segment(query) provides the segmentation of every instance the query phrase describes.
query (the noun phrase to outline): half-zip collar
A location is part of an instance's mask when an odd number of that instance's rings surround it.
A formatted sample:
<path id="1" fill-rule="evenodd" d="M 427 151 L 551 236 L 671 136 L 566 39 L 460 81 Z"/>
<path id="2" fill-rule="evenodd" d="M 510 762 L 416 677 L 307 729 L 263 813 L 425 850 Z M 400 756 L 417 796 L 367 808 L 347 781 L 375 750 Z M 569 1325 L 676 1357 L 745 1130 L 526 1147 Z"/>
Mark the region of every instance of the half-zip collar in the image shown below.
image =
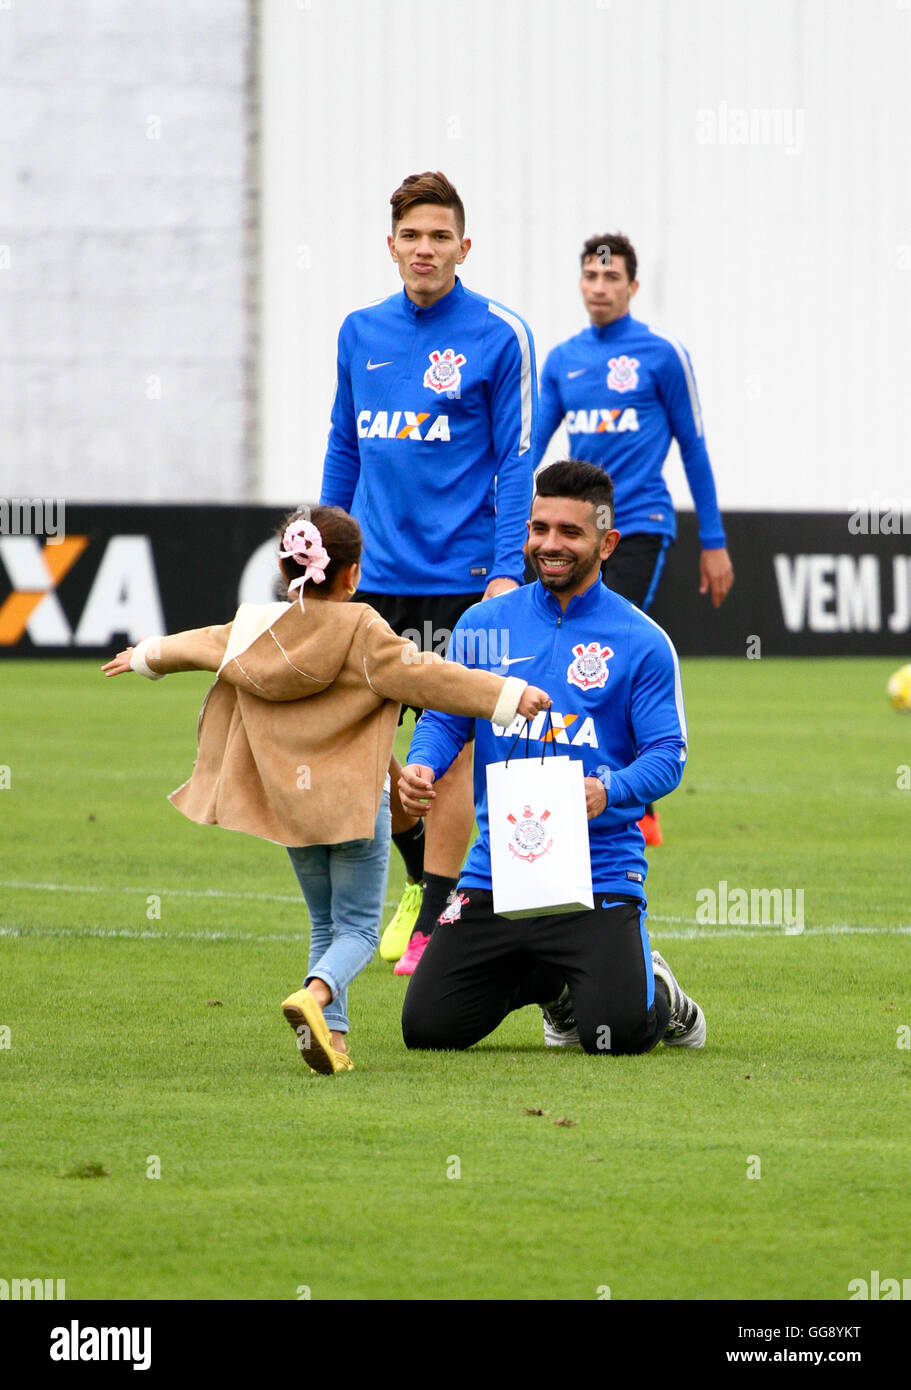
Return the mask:
<path id="1" fill-rule="evenodd" d="M 598 326 L 591 324 L 590 329 L 591 334 L 598 342 L 609 343 L 623 336 L 633 321 L 628 311 L 624 316 L 610 323 Z"/>
<path id="2" fill-rule="evenodd" d="M 402 300 L 405 311 L 413 318 L 421 322 L 430 322 L 437 318 L 442 318 L 453 310 L 458 308 L 465 292 L 457 275 L 452 289 L 430 306 L 425 307 L 417 305 L 408 295 L 404 287 L 402 291 Z"/>
<path id="3" fill-rule="evenodd" d="M 542 584 L 540 580 L 536 580 L 533 589 L 532 597 L 535 608 L 544 615 L 562 624 L 570 620 L 591 615 L 597 610 L 605 593 L 607 592 L 599 575 L 587 590 L 572 597 L 564 611 L 555 595 Z"/>

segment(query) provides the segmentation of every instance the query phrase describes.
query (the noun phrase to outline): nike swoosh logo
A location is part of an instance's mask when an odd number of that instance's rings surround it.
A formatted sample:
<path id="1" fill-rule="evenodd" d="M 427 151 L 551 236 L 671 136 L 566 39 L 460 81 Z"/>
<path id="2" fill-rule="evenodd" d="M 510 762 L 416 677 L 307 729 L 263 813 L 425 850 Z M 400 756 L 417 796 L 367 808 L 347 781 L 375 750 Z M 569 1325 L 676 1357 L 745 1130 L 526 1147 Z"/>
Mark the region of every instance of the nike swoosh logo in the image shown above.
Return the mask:
<path id="1" fill-rule="evenodd" d="M 567 372 L 567 378 L 571 379 L 576 377 L 584 373 L 587 369 L 583 368 Z"/>
<path id="2" fill-rule="evenodd" d="M 386 365 L 392 365 L 392 360 L 379 363 L 373 363 L 368 359 L 366 366 L 367 370 L 371 371 Z"/>
<path id="3" fill-rule="evenodd" d="M 533 656 L 526 656 L 528 657 L 514 658 L 504 658 L 501 663 L 502 665 L 507 666 L 517 663 L 533 659 Z"/>

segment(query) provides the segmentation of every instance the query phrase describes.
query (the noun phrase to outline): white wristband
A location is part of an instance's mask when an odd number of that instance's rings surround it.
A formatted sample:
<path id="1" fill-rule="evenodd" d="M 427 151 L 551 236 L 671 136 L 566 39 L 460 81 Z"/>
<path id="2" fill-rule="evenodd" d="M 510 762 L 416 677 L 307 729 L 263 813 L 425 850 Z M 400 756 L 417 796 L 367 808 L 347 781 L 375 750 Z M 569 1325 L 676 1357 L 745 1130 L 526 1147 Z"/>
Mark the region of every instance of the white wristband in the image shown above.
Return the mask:
<path id="1" fill-rule="evenodd" d="M 156 672 L 149 667 L 147 658 L 150 654 L 154 657 L 156 653 L 154 649 L 156 644 L 160 643 L 161 637 L 149 637 L 144 639 L 134 647 L 130 661 L 131 669 L 149 679 L 156 680 L 162 679 L 166 673 L 162 672 Z"/>
<path id="2" fill-rule="evenodd" d="M 491 717 L 493 722 L 503 727 L 507 727 L 513 722 L 517 715 L 519 702 L 528 683 L 517 677 L 506 677 L 505 681 L 494 711 Z"/>

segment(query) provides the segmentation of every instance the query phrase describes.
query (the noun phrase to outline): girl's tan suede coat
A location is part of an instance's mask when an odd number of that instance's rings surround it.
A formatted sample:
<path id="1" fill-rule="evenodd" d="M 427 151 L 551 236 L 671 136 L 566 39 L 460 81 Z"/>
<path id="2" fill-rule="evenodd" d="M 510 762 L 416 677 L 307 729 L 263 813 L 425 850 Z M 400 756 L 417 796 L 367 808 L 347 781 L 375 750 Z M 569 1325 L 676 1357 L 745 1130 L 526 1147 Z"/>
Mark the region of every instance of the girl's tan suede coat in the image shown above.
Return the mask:
<path id="1" fill-rule="evenodd" d="M 219 673 L 204 702 L 198 725 L 198 755 L 191 778 L 169 796 L 173 804 L 191 820 L 252 834 L 285 845 L 329 844 L 372 837 L 393 746 L 401 702 L 507 724 L 513 721 L 526 682 L 447 662 L 395 634 L 383 618 L 367 604 L 309 599 L 304 613 L 299 604 L 242 605 L 232 623 L 145 640 L 134 649 L 133 668 L 153 678 L 172 672 L 201 668 Z"/>

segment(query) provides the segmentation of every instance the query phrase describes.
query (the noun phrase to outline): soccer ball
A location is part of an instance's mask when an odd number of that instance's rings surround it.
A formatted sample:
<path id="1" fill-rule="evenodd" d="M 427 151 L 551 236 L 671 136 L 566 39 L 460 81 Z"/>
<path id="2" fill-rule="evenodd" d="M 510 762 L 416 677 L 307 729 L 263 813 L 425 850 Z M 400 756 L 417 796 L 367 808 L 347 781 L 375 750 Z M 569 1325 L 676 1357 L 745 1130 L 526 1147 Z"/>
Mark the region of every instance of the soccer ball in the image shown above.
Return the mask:
<path id="1" fill-rule="evenodd" d="M 911 663 L 896 671 L 890 678 L 887 684 L 887 692 L 892 705 L 896 710 L 907 713 L 911 713 Z"/>

